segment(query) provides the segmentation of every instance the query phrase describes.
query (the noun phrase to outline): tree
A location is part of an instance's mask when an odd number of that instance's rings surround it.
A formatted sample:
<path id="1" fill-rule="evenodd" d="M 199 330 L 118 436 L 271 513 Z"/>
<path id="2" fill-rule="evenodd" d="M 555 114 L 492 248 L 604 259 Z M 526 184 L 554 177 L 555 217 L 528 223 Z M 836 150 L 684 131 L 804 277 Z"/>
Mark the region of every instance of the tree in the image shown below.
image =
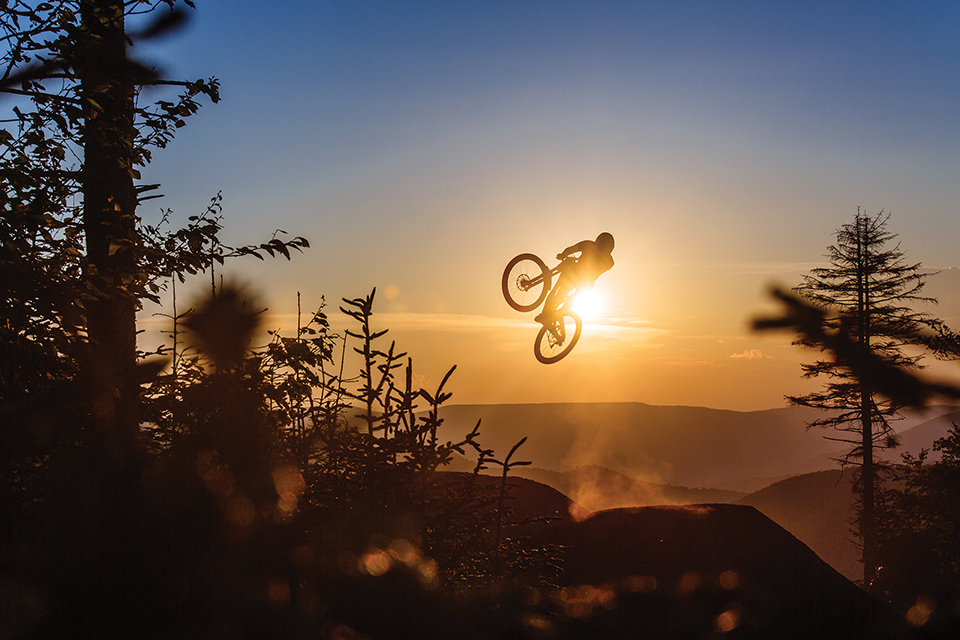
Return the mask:
<path id="1" fill-rule="evenodd" d="M 191 83 L 162 81 L 155 72 L 127 57 L 129 39 L 157 35 L 174 24 L 173 0 L 163 2 L 90 0 L 32 3 L 20 1 L 5 3 L 0 17 L 7 49 L 3 57 L 3 92 L 21 97 L 13 107 L 13 131 L 3 130 L 4 235 L 24 243 L 8 261 L 26 263 L 35 255 L 65 256 L 59 263 L 39 266 L 27 275 L 40 291 L 50 280 L 68 289 L 56 309 L 38 309 L 56 341 L 64 333 L 82 348 L 62 352 L 83 362 L 90 401 L 89 417 L 97 430 L 128 449 L 137 432 L 137 399 L 139 394 L 136 342 L 136 312 L 158 275 L 145 265 L 147 254 L 137 209 L 142 194 L 151 188 L 136 183 L 140 176 L 138 169 L 150 159 L 150 147 L 164 146 L 184 118 L 197 110 L 196 96 L 202 93 L 217 101 L 217 81 Z M 161 102 L 148 108 L 137 101 L 141 86 L 172 83 L 187 88 L 175 104 Z M 165 3 L 171 11 L 141 34 L 127 34 L 126 15 L 150 13 Z"/>
<path id="2" fill-rule="evenodd" d="M 117 594 L 137 592 L 137 580 L 128 569 L 138 543 L 163 516 L 139 476 L 151 466 L 144 452 L 142 386 L 159 368 L 142 363 L 136 344 L 136 313 L 144 300 L 155 300 L 173 276 L 181 280 L 233 255 L 288 254 L 308 245 L 302 238 L 234 249 L 219 244 L 219 197 L 181 228 L 170 230 L 166 213 L 159 225 L 146 224 L 137 209 L 157 186 L 142 183 L 139 171 L 199 107 L 201 96 L 218 101 L 217 80 L 170 81 L 128 55 L 130 46 L 170 30 L 185 18 L 173 0 L 62 0 L 51 2 L 8 1 L 0 4 L 0 97 L 4 111 L 0 133 L 0 509 L 5 515 L 0 531 L 0 546 L 10 550 L 2 573 L 36 584 L 52 601 L 80 603 L 63 609 L 60 615 L 87 610 L 92 619 L 106 620 L 87 580 L 101 575 L 100 585 Z M 137 33 L 127 29 L 127 17 L 148 14 L 155 18 Z M 149 103 L 145 87 L 161 87 L 151 95 L 161 98 Z"/>
<path id="3" fill-rule="evenodd" d="M 927 277 L 920 263 L 907 263 L 894 234 L 887 229 L 889 214 L 865 215 L 858 210 L 852 223 L 844 225 L 837 231 L 836 243 L 828 248 L 829 267 L 813 269 L 794 290 L 822 313 L 823 330 L 850 338 L 846 351 L 826 345 L 822 337 L 801 332 L 795 344 L 832 351 L 835 357 L 802 365 L 804 378 L 827 378 L 821 391 L 787 398 L 790 404 L 825 409 L 829 414 L 809 425 L 838 430 L 842 435 L 827 438 L 853 445 L 841 463 L 857 465 L 858 512 L 855 522 L 862 548 L 864 586 L 869 586 L 876 575 L 876 535 L 878 523 L 874 512 L 879 470 L 874 450 L 896 447 L 897 436 L 891 425 L 904 403 L 895 393 L 883 394 L 888 382 L 879 376 L 880 371 L 909 371 L 917 368 L 922 355 L 906 353 L 905 346 L 924 344 L 924 330 L 942 326 L 928 314 L 914 312 L 908 304 L 937 301 L 921 294 Z M 887 368 L 875 366 L 874 361 L 882 362 Z"/>
<path id="4" fill-rule="evenodd" d="M 36 405 L 40 389 L 59 379 L 85 383 L 83 417 L 93 433 L 122 452 L 133 450 L 140 431 L 139 401 L 145 368 L 138 366 L 136 314 L 144 300 L 154 300 L 171 277 L 195 273 L 227 257 L 264 250 L 289 257 L 289 249 L 308 246 L 303 238 L 235 249 L 219 245 L 219 199 L 180 230 L 145 224 L 137 209 L 159 185 L 141 184 L 140 170 L 198 108 L 202 95 L 217 103 L 220 89 L 216 80 L 179 81 L 163 79 L 158 71 L 128 55 L 138 42 L 169 32 L 183 22 L 186 14 L 171 0 L 61 0 L 57 2 L 9 1 L 0 7 L 0 42 L 4 43 L 0 88 L 12 112 L 0 134 L 0 263 L 4 270 L 2 323 L 5 360 L 0 368 L 3 409 L 31 398 Z M 134 33 L 127 28 L 127 17 L 156 14 L 144 28 Z M 162 88 L 179 91 L 171 100 L 165 92 L 152 104 L 143 98 Z"/>

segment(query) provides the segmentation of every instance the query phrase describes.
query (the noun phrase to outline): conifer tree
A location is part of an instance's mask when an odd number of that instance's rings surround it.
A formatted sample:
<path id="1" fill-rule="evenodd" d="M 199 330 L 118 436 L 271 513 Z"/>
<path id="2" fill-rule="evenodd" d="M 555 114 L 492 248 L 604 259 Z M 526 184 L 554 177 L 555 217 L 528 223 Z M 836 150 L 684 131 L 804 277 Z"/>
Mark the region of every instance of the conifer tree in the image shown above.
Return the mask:
<path id="1" fill-rule="evenodd" d="M 877 523 L 875 504 L 878 481 L 878 464 L 874 451 L 897 446 L 898 438 L 891 425 L 903 404 L 889 394 L 882 393 L 881 382 L 874 374 L 879 368 L 860 365 L 876 361 L 906 371 L 917 368 L 922 355 L 906 353 L 905 346 L 923 343 L 923 329 L 939 327 L 939 322 L 927 314 L 914 311 L 910 304 L 937 301 L 922 294 L 927 275 L 919 263 L 907 263 L 905 254 L 895 242 L 897 236 L 887 229 L 889 214 L 866 215 L 858 210 L 853 222 L 842 226 L 836 233 L 836 243 L 828 248 L 829 267 L 815 268 L 794 291 L 824 312 L 823 319 L 826 331 L 849 337 L 858 357 L 845 358 L 834 349 L 833 356 L 802 365 L 804 377 L 827 379 L 820 391 L 787 398 L 790 404 L 824 409 L 829 413 L 809 425 L 837 430 L 840 435 L 827 437 L 853 446 L 841 462 L 857 466 L 858 511 L 855 522 L 862 548 L 864 586 L 869 587 L 875 576 L 877 567 L 876 555 Z M 802 331 L 795 344 L 825 350 L 823 341 Z"/>

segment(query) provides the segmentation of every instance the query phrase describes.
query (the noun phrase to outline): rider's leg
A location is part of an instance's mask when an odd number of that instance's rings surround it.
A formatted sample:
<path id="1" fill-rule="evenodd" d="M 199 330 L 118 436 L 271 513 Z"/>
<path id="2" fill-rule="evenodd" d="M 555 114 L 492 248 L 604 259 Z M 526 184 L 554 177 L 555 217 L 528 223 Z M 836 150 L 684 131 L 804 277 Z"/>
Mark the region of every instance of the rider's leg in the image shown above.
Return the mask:
<path id="1" fill-rule="evenodd" d="M 535 317 L 535 321 L 541 323 L 549 322 L 555 315 L 558 308 L 566 298 L 571 287 L 571 283 L 566 273 L 562 273 L 559 277 L 555 286 L 545 300 L 542 313 Z"/>

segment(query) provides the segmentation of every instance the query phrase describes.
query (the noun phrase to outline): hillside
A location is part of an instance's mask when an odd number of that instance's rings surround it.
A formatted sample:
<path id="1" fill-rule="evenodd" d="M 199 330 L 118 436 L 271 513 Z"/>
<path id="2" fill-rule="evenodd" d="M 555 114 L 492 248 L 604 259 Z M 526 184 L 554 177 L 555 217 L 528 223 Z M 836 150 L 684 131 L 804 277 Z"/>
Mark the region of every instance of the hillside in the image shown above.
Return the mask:
<path id="1" fill-rule="evenodd" d="M 853 510 L 852 471 L 832 470 L 799 475 L 779 481 L 751 494 L 722 490 L 649 484 L 601 467 L 591 467 L 565 472 L 556 472 L 529 467 L 517 470 L 516 475 L 544 484 L 566 496 L 586 510 L 593 512 L 621 507 L 679 505 L 703 503 L 732 503 L 752 506 L 788 531 L 849 580 L 858 580 L 862 572 L 858 550 L 849 532 Z M 538 516 L 557 509 L 557 500 L 554 496 L 544 503 L 550 508 L 533 509 L 532 513 Z M 517 505 L 521 511 L 530 507 Z"/>
<path id="2" fill-rule="evenodd" d="M 849 532 L 854 500 L 851 471 L 841 473 L 838 469 L 796 476 L 776 483 L 740 499 L 737 504 L 752 506 L 787 530 L 810 548 L 822 559 L 843 575 L 852 580 L 862 577 L 862 566 L 859 560 L 859 552 Z"/>
<path id="3" fill-rule="evenodd" d="M 900 444 L 896 449 L 877 452 L 878 457 L 893 462 L 900 462 L 902 453 L 918 454 L 923 449 L 931 450 L 935 439 L 945 436 L 954 423 L 960 424 L 960 412 L 956 411 L 956 407 L 935 407 L 924 413 L 910 413 L 904 421 L 892 423 L 900 438 Z M 842 457 L 847 450 L 834 448 L 831 452 L 819 455 L 799 467 L 798 471 L 802 473 L 823 469 L 835 464 L 833 461 Z M 931 451 L 927 461 L 933 462 L 939 459 L 939 455 Z"/>
<path id="4" fill-rule="evenodd" d="M 823 439 L 822 431 L 808 431 L 805 426 L 806 413 L 788 409 L 744 414 L 682 407 L 660 408 L 643 405 L 493 405 L 454 407 L 447 420 L 482 419 L 481 433 L 483 444 L 507 449 L 524 434 L 532 434 L 518 455 L 536 465 L 517 468 L 514 474 L 539 481 L 570 497 L 585 510 L 594 511 L 622 507 L 728 502 L 752 506 L 795 536 L 841 574 L 854 581 L 862 573 L 858 551 L 849 531 L 853 507 L 852 472 L 841 474 L 832 458 L 839 456 L 835 443 Z M 655 451 L 663 462 L 669 456 L 675 456 L 673 477 L 705 477 L 686 473 L 691 464 L 681 459 L 684 452 L 661 441 L 643 421 L 659 419 L 663 432 L 675 434 L 685 442 L 693 441 L 688 454 L 714 477 L 741 478 L 724 483 L 725 489 L 684 487 L 677 483 L 656 482 L 592 463 L 567 469 L 542 468 L 551 461 L 562 466 L 561 452 L 588 431 L 571 423 L 580 418 L 595 432 L 594 440 L 608 443 L 610 452 L 597 451 L 599 458 L 628 460 L 627 450 L 637 452 L 639 442 L 649 444 L 650 459 Z M 890 458 L 896 459 L 900 451 L 918 452 L 946 433 L 952 423 L 960 421 L 956 407 L 939 406 L 922 413 L 911 413 L 897 425 L 903 444 Z M 797 447 L 782 464 L 774 455 L 764 455 L 763 444 L 779 438 L 781 448 L 792 441 Z M 743 448 L 735 457 L 720 449 L 713 453 L 703 444 L 722 435 Z M 797 463 L 799 458 L 817 447 L 831 449 L 814 458 Z M 537 437 L 548 442 L 546 450 L 530 447 Z M 790 475 L 791 466 L 812 471 Z M 746 495 L 732 488 L 749 487 L 752 492 Z M 708 434 L 697 439 L 688 435 L 699 431 Z M 779 468 L 772 478 L 761 474 Z M 690 426 L 693 418 L 701 420 L 699 426 Z M 462 469 L 470 468 L 469 462 L 461 461 Z M 627 437 L 633 433 L 637 438 L 632 444 Z M 731 460 L 740 460 L 740 467 L 731 464 Z M 752 443 L 744 434 L 752 434 Z"/>
<path id="5" fill-rule="evenodd" d="M 828 563 L 850 579 L 860 578 L 862 571 L 858 552 L 850 533 L 850 520 L 853 516 L 854 500 L 851 469 L 842 474 L 838 469 L 803 474 L 782 480 L 737 500 L 738 504 L 753 506 L 778 523 L 806 544 Z M 883 452 L 882 457 L 892 461 L 899 461 L 901 452 L 917 455 L 922 448 L 930 449 L 935 439 L 944 436 L 952 424 L 960 421 L 960 412 L 947 412 L 900 432 L 902 445 L 895 450 Z M 843 451 L 836 451 L 833 456 L 838 457 Z M 936 460 L 938 456 L 931 455 L 929 460 Z M 924 416 L 920 413 L 914 419 Z"/>
<path id="6" fill-rule="evenodd" d="M 960 411 L 956 411 L 954 406 L 954 410 L 939 414 L 934 417 L 927 416 L 927 420 L 908 428 L 902 428 L 895 425 L 901 438 L 900 445 L 895 451 L 885 454 L 888 459 L 900 460 L 900 453 L 908 452 L 916 456 L 923 449 L 931 449 L 934 442 L 937 438 L 944 437 L 954 423 L 960 424 Z M 939 459 L 939 454 L 931 454 L 927 460 L 931 462 Z"/>
<path id="7" fill-rule="evenodd" d="M 519 535 L 526 536 L 538 533 L 551 524 L 582 519 L 590 515 L 590 511 L 573 501 L 550 485 L 526 478 L 511 475 L 507 480 L 507 501 L 505 506 L 507 513 L 504 521 L 508 531 L 506 535 Z M 479 475 L 476 480 L 487 495 L 494 496 L 498 495 L 501 484 L 501 477 L 492 475 Z M 438 476 L 444 482 L 462 481 L 471 477 L 471 473 L 455 471 L 438 471 Z"/>
<path id="8" fill-rule="evenodd" d="M 699 505 L 686 507 L 648 507 L 602 511 L 583 521 L 559 524 L 544 531 L 539 541 L 566 546 L 564 584 L 572 586 L 588 584 L 599 588 L 568 590 L 564 603 L 570 616 L 584 615 L 581 637 L 722 637 L 716 633 L 735 631 L 738 638 L 877 638 L 900 637 L 902 623 L 894 613 L 839 574 L 793 536 L 751 506 L 739 505 Z"/>
<path id="9" fill-rule="evenodd" d="M 644 482 L 691 487 L 711 487 L 750 492 L 795 474 L 835 468 L 837 464 L 829 457 L 836 452 L 836 443 L 825 440 L 820 430 L 808 430 L 806 425 L 820 415 L 819 411 L 800 407 L 744 412 L 677 406 L 656 406 L 639 403 L 572 403 L 568 404 L 455 405 L 442 408 L 441 415 L 446 421 L 445 436 L 452 439 L 464 433 L 481 420 L 481 443 L 498 452 L 508 451 L 522 436 L 529 439 L 517 454 L 538 467 L 554 471 L 567 471 L 591 465 L 605 467 Z M 938 407 L 925 414 L 912 414 L 897 427 L 900 432 L 957 408 Z"/>

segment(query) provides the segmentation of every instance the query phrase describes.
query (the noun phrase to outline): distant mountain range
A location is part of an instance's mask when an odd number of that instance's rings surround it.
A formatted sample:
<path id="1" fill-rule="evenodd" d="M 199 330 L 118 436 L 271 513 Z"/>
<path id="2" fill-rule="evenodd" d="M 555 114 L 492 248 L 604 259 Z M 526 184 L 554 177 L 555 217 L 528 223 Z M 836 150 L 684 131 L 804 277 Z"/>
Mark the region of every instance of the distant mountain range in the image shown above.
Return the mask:
<path id="1" fill-rule="evenodd" d="M 744 412 L 680 406 L 657 406 L 640 403 L 556 403 L 552 404 L 454 405 L 442 408 L 441 415 L 447 423 L 440 433 L 450 440 L 465 433 L 481 420 L 480 443 L 502 455 L 523 437 L 529 438 L 514 458 L 532 461 L 532 466 L 549 471 L 566 472 L 597 465 L 617 472 L 648 484 L 722 489 L 749 493 L 794 475 L 837 468 L 835 458 L 842 454 L 836 443 L 823 438 L 827 431 L 806 429 L 808 423 L 823 415 L 821 411 L 800 407 Z M 912 413 L 896 426 L 904 442 L 903 449 L 912 451 L 931 446 L 934 439 L 945 432 L 952 420 L 960 421 L 959 407 L 937 406 L 924 413 Z"/>
<path id="2" fill-rule="evenodd" d="M 834 442 L 823 439 L 824 431 L 806 429 L 806 423 L 819 415 L 814 411 L 795 408 L 756 412 L 736 412 L 687 407 L 657 407 L 638 404 L 462 405 L 444 409 L 449 435 L 481 419 L 481 442 L 501 453 L 525 435 L 529 439 L 514 458 L 533 461 L 533 466 L 519 467 L 512 474 L 548 485 L 570 499 L 579 514 L 616 508 L 713 503 L 733 503 L 752 506 L 795 536 L 846 578 L 856 580 L 862 571 L 858 551 L 849 531 L 853 508 L 852 473 L 839 471 L 836 461 L 843 453 Z M 960 421 L 958 407 L 938 406 L 922 414 L 911 414 L 897 426 L 902 446 L 885 457 L 896 460 L 901 452 L 918 453 Z M 461 461 L 456 468 L 469 469 L 470 463 Z"/>

